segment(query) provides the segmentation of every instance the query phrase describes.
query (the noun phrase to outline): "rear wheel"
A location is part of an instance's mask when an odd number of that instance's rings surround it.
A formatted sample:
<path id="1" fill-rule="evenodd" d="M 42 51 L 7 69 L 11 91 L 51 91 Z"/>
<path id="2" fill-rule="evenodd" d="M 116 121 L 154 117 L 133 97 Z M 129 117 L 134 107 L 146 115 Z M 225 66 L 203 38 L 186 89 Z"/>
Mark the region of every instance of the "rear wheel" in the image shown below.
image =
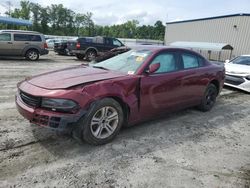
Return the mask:
<path id="1" fill-rule="evenodd" d="M 80 122 L 81 126 L 82 134 L 82 138 L 87 142 L 94 145 L 98 145 L 105 144 L 111 141 L 118 133 L 123 123 L 124 115 L 123 116 L 123 111 L 119 103 L 113 99 L 109 98 L 106 98 L 96 102 L 91 108 L 88 113 L 84 118 L 84 120 Z"/>
<path id="2" fill-rule="evenodd" d="M 84 56 L 85 55 L 80 54 L 76 54 L 77 59 L 82 60 L 83 60 Z"/>
<path id="3" fill-rule="evenodd" d="M 215 104 L 218 93 L 218 91 L 215 85 L 213 84 L 209 84 L 207 87 L 207 88 L 205 92 L 201 103 L 199 107 L 200 110 L 206 112 L 204 111 L 208 111 L 211 110 L 214 105 Z"/>
<path id="4" fill-rule="evenodd" d="M 39 59 L 39 52 L 37 50 L 33 49 L 29 50 L 28 50 L 26 54 L 26 57 L 28 60 L 35 61 Z"/>
<path id="5" fill-rule="evenodd" d="M 89 61 L 95 60 L 95 59 L 97 55 L 96 51 L 92 50 L 90 50 L 86 52 L 86 59 Z"/>

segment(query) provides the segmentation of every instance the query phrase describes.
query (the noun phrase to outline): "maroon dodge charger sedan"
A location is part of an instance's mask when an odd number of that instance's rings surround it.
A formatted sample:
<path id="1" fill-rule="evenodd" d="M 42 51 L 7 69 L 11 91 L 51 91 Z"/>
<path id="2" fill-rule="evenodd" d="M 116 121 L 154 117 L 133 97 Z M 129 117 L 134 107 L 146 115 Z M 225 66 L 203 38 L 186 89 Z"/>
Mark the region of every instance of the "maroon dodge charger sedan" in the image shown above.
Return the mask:
<path id="1" fill-rule="evenodd" d="M 121 127 L 125 125 L 132 125 L 145 120 L 176 110 L 194 106 L 198 106 L 203 111 L 209 111 L 213 106 L 219 93 L 223 87 L 225 75 L 224 66 L 213 64 L 197 53 L 186 49 L 165 47 L 147 46 L 137 46 L 129 51 L 96 64 L 84 65 L 76 66 L 51 72 L 28 78 L 18 84 L 18 91 L 16 97 L 16 103 L 18 111 L 32 123 L 58 130 L 70 130 L 75 137 L 83 139 L 89 143 L 97 145 L 106 143 L 112 140 L 118 133 Z"/>

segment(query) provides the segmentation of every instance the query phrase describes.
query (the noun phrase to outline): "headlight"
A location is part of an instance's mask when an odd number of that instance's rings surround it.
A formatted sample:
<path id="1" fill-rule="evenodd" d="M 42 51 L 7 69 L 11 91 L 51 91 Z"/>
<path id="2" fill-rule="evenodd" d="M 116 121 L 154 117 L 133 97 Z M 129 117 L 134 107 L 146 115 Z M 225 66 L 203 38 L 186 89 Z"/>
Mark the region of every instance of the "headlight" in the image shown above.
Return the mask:
<path id="1" fill-rule="evenodd" d="M 79 107 L 77 103 L 71 100 L 65 99 L 60 99 L 46 98 L 42 98 L 42 100 L 41 107 L 52 110 L 53 111 L 63 112 L 74 113 Z"/>
<path id="2" fill-rule="evenodd" d="M 249 80 L 250 80 L 250 75 L 246 76 L 246 79 Z"/>

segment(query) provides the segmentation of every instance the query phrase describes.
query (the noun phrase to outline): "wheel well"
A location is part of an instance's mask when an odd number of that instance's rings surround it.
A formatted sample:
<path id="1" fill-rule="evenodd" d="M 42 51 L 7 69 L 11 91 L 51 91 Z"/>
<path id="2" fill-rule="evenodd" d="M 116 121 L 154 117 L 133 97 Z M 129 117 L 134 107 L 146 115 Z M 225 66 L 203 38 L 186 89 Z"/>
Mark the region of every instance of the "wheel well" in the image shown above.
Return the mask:
<path id="1" fill-rule="evenodd" d="M 87 49 L 86 53 L 90 51 L 92 51 L 96 53 L 97 55 L 97 50 L 93 48 L 88 48 L 90 49 Z"/>
<path id="2" fill-rule="evenodd" d="M 114 97 L 109 97 L 117 101 L 121 106 L 124 113 L 125 121 L 124 125 L 126 125 L 127 124 L 130 112 L 129 106 L 121 99 L 118 97 L 112 96 Z"/>
<path id="3" fill-rule="evenodd" d="M 40 54 L 38 49 L 34 48 L 29 48 L 31 49 L 26 50 L 25 55 L 27 55 L 27 52 L 31 50 L 37 51 L 38 53 L 39 54 Z"/>
<path id="4" fill-rule="evenodd" d="M 215 85 L 217 89 L 217 95 L 219 92 L 220 88 L 220 84 L 218 80 L 212 80 L 210 83 Z"/>

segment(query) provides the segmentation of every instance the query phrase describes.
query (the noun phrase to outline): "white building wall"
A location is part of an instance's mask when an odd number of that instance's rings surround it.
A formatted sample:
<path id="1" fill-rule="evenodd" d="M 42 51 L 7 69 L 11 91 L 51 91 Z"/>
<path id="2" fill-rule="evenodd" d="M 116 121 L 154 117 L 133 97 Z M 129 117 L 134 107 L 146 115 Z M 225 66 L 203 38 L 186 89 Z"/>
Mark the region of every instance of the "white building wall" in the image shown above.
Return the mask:
<path id="1" fill-rule="evenodd" d="M 234 47 L 233 53 L 233 57 L 244 54 L 250 54 L 250 16 L 236 16 L 232 17 L 228 17 L 213 19 L 186 22 L 176 23 L 170 23 L 166 25 L 165 38 L 165 44 L 168 45 L 173 42 L 179 41 L 202 42 L 227 43 Z M 224 51 L 222 54 L 222 60 L 229 58 L 230 51 Z M 211 58 L 215 59 L 218 57 L 218 53 L 213 52 Z M 202 52 L 203 56 L 207 56 L 207 52 Z"/>

